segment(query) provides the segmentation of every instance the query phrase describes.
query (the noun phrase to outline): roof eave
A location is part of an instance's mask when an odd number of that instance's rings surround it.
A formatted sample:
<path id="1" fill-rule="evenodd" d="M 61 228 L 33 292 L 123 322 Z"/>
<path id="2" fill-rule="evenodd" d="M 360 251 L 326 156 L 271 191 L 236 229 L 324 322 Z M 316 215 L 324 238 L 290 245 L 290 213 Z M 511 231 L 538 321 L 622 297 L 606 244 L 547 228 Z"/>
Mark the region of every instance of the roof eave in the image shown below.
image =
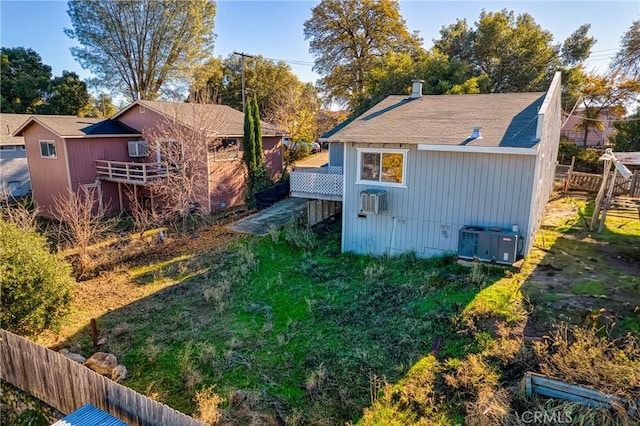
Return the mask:
<path id="1" fill-rule="evenodd" d="M 46 125 L 36 118 L 37 117 L 32 116 L 24 123 L 17 129 L 11 135 L 17 137 L 21 136 L 24 137 L 24 131 L 34 123 L 36 123 L 40 125 L 58 137 L 63 138 L 65 136 L 60 135 L 57 131 Z"/>

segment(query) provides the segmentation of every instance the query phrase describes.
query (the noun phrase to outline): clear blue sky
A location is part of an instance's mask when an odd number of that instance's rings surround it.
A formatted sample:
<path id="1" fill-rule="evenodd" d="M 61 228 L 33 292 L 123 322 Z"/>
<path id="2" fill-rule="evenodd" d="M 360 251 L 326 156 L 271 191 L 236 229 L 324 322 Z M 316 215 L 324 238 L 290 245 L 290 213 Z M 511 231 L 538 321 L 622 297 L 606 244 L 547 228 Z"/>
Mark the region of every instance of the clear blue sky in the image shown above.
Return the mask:
<path id="1" fill-rule="evenodd" d="M 560 43 L 582 23 L 591 23 L 591 35 L 598 40 L 588 66 L 604 72 L 611 57 L 617 50 L 621 36 L 640 15 L 640 0 L 624 1 L 486 1 L 401 1 L 401 12 L 410 31 L 418 30 L 427 48 L 431 46 L 433 38 L 438 38 L 441 27 L 455 22 L 456 18 L 466 18 L 470 24 L 476 21 L 482 9 L 496 11 L 505 8 L 520 13 L 526 12 L 532 15 L 541 27 L 552 32 L 556 43 Z M 311 15 L 311 9 L 319 1 L 256 1 L 224 0 L 217 2 L 215 56 L 225 57 L 235 50 L 288 62 L 294 72 L 304 81 L 315 81 L 319 76 L 312 70 L 313 58 L 309 53 L 309 45 L 303 34 L 303 24 Z M 44 63 L 52 66 L 54 75 L 60 75 L 63 70 L 74 71 L 84 79 L 92 76 L 72 58 L 69 49 L 75 43 L 64 34 L 63 29 L 71 26 L 66 10 L 66 1 L 55 0 L 45 1 L 22 1 L 0 0 L 1 29 L 0 42 L 3 47 L 14 47 L 21 46 L 33 49 L 41 55 Z"/>

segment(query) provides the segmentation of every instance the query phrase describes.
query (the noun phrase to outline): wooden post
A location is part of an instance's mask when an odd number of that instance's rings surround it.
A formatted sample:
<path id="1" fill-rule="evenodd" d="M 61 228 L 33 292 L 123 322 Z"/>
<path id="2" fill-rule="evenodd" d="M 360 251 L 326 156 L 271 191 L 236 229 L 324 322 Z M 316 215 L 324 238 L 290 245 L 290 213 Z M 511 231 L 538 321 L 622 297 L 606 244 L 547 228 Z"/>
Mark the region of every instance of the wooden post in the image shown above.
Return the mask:
<path id="1" fill-rule="evenodd" d="M 98 336 L 96 320 L 95 318 L 91 318 L 90 323 L 91 325 L 92 335 L 93 349 L 95 353 L 97 350 L 97 344 Z"/>
<path id="2" fill-rule="evenodd" d="M 594 229 L 600 213 L 601 205 L 605 192 L 607 181 L 612 163 L 611 159 L 605 161 L 603 176 L 600 188 L 595 201 L 594 208 L 589 227 L 590 232 L 594 230 Z"/>
<path id="3" fill-rule="evenodd" d="M 118 191 L 119 203 L 119 207 L 120 213 L 123 213 L 123 199 L 121 187 L 121 182 L 118 182 Z"/>
<path id="4" fill-rule="evenodd" d="M 611 199 L 613 195 L 617 173 L 617 168 L 614 168 L 614 172 L 608 189 L 607 194 L 604 200 L 602 212 L 602 217 L 598 228 L 598 232 L 602 232 L 603 230 L 606 217 L 607 210 L 610 206 Z"/>

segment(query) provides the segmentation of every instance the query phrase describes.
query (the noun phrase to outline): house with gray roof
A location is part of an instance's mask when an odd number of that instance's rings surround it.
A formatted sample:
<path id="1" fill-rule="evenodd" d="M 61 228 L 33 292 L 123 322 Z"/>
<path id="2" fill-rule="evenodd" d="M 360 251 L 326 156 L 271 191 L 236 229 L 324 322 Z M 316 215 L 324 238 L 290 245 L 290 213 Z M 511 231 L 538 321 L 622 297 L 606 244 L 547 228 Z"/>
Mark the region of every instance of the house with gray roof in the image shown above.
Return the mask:
<path id="1" fill-rule="evenodd" d="M 133 198 L 144 206 L 151 208 L 162 203 L 162 195 L 158 189 L 159 183 L 172 177 L 167 171 L 171 160 L 163 157 L 161 146 L 165 144 L 176 145 L 183 152 L 190 147 L 179 138 L 191 136 L 204 148 L 198 161 L 201 170 L 196 177 L 202 184 L 197 195 L 203 211 L 209 212 L 244 203 L 246 191 L 242 142 L 244 130 L 244 114 L 228 106 L 177 102 L 163 102 L 139 100 L 130 104 L 110 119 L 40 115 L 32 116 L 13 132 L 14 137 L 24 138 L 31 170 L 32 196 L 44 215 L 52 215 L 56 200 L 70 191 L 89 190 L 96 194 L 99 208 L 115 212 L 127 210 Z M 264 160 L 268 177 L 277 181 L 282 171 L 282 135 L 276 127 L 261 121 Z"/>
<path id="2" fill-rule="evenodd" d="M 27 195 L 31 189 L 28 164 L 24 139 L 19 136 L 13 136 L 12 133 L 23 123 L 29 118 L 29 115 L 23 114 L 9 114 L 1 113 L 0 119 L 0 198 L 9 195 L 16 197 Z"/>
<path id="3" fill-rule="evenodd" d="M 422 96 L 422 82 L 415 80 L 411 96 L 390 96 L 348 123 L 324 135 L 321 141 L 329 142 L 329 168 L 296 171 L 291 174 L 291 195 L 316 200 L 340 201 L 342 206 L 342 251 L 378 255 L 394 255 L 411 252 L 422 258 L 452 253 L 464 258 L 475 258 L 509 264 L 530 251 L 552 188 L 561 126 L 560 76 L 557 72 L 547 92 Z"/>

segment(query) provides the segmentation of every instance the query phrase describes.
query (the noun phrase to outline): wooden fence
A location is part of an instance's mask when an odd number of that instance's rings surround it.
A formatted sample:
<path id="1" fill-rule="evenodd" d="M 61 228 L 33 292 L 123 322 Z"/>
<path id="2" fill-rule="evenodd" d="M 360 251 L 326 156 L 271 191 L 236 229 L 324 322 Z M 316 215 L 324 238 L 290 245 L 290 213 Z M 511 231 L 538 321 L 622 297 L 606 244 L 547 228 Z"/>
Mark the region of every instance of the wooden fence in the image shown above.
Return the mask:
<path id="1" fill-rule="evenodd" d="M 571 171 L 569 172 L 568 189 L 580 190 L 597 193 L 602 183 L 602 175 Z M 631 179 L 627 180 L 617 174 L 614 190 L 614 195 L 627 195 L 633 197 L 640 197 L 640 171 L 636 170 Z"/>
<path id="2" fill-rule="evenodd" d="M 30 394 L 63 413 L 68 414 L 89 403 L 132 425 L 164 425 L 187 426 L 205 426 L 205 424 L 119 384 L 60 354 L 4 330 L 0 330 L 0 378 Z"/>

